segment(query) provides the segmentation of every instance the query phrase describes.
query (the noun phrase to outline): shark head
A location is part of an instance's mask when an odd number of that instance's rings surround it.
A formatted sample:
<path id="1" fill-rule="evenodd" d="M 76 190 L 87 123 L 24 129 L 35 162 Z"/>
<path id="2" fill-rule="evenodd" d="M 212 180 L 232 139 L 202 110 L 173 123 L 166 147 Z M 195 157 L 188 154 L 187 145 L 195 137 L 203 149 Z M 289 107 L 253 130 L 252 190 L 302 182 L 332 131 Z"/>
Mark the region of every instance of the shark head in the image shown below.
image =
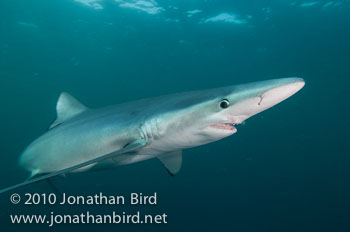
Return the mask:
<path id="1" fill-rule="evenodd" d="M 216 141 L 231 135 L 237 132 L 235 125 L 240 124 L 250 117 L 259 113 L 279 103 L 288 98 L 300 90 L 305 84 L 304 80 L 300 78 L 283 78 L 233 86 L 229 86 L 215 89 L 192 92 L 182 96 L 178 101 L 174 103 L 178 109 L 172 112 L 166 120 L 159 120 L 167 123 L 159 123 L 160 134 L 167 134 L 167 141 L 161 141 L 164 146 L 178 145 L 172 149 L 178 149 L 192 147 Z"/>
<path id="2" fill-rule="evenodd" d="M 202 129 L 202 134 L 207 134 L 212 137 L 218 137 L 219 138 L 228 136 L 237 132 L 235 125 L 240 124 L 250 117 L 259 113 L 279 103 L 288 98 L 300 90 L 304 86 L 305 82 L 299 78 L 286 78 L 282 79 L 272 80 L 228 87 L 221 90 L 227 93 L 219 97 L 221 98 L 216 98 L 212 103 L 216 102 L 217 108 L 217 112 L 212 114 L 206 119 L 211 123 Z"/>

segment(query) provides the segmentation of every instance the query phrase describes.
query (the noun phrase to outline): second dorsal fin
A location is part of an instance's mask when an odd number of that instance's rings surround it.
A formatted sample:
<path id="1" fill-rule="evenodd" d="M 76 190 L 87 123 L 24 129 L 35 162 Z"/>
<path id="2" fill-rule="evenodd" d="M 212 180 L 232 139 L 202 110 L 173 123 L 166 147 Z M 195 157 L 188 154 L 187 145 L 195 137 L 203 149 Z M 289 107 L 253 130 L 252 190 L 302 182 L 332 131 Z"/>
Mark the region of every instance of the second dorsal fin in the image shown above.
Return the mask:
<path id="1" fill-rule="evenodd" d="M 56 106 L 57 116 L 56 120 L 50 125 L 49 129 L 50 129 L 79 114 L 86 110 L 87 110 L 87 108 L 72 96 L 67 93 L 63 92 L 60 96 L 59 98 Z"/>

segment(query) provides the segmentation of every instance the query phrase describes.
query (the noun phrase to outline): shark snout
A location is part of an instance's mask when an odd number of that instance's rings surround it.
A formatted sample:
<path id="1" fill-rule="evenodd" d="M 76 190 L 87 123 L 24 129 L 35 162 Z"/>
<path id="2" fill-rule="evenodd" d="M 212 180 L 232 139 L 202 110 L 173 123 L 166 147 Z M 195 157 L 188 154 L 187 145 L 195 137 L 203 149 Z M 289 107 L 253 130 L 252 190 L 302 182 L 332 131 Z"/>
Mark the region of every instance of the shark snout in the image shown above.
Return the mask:
<path id="1" fill-rule="evenodd" d="M 260 98 L 258 105 L 264 107 L 271 107 L 279 103 L 293 95 L 301 89 L 305 84 L 304 80 L 300 78 L 289 78 L 285 80 L 282 79 L 282 83 L 280 84 L 277 83 L 277 86 L 274 86 L 266 91 L 260 94 L 259 98 Z"/>
<path id="2" fill-rule="evenodd" d="M 239 97 L 230 108 L 228 112 L 228 116 L 237 124 L 241 123 L 248 118 L 254 115 L 272 107 L 290 97 L 300 90 L 306 84 L 302 78 L 283 78 L 273 80 L 258 82 L 246 85 L 241 85 L 241 91 L 235 93 L 232 97 L 235 98 Z"/>

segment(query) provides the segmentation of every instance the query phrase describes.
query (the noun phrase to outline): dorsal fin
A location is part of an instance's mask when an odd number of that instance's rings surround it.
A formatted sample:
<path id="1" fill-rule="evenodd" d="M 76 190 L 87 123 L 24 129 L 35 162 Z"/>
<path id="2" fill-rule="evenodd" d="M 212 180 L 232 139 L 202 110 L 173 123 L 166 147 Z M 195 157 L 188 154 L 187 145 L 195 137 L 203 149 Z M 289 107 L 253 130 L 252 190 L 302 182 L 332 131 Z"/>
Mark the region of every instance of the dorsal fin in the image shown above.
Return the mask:
<path id="1" fill-rule="evenodd" d="M 87 109 L 87 108 L 72 96 L 67 93 L 63 92 L 62 92 L 59 98 L 56 106 L 57 116 L 56 120 L 50 125 L 49 129 L 50 129 L 77 115 L 81 113 Z"/>

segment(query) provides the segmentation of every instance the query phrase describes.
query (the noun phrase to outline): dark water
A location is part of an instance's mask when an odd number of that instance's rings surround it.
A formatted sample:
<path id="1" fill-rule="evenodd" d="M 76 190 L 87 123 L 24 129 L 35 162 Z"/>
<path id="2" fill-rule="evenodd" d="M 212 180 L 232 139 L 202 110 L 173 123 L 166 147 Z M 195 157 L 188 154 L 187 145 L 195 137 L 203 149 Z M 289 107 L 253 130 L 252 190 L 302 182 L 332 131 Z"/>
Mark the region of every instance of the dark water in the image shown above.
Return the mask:
<path id="1" fill-rule="evenodd" d="M 72 195 L 90 195 L 101 192 L 106 195 L 127 195 L 131 192 L 158 193 L 158 204 L 154 206 L 85 206 L 13 205 L 9 202 L 10 192 L 0 196 L 1 231 L 46 230 L 62 231 L 66 230 L 169 231 L 350 231 L 349 119 L 350 35 L 350 1 L 294 1 L 282 0 L 260 1 L 247 0 L 235 1 L 154 1 L 110 0 L 78 2 L 71 0 L 52 1 L 2 0 L 0 4 L 0 62 L 1 188 L 24 180 L 28 174 L 17 166 L 18 156 L 29 143 L 44 132 L 55 117 L 55 103 L 60 92 L 67 91 L 90 107 L 99 107 L 147 97 L 191 90 L 209 88 L 280 77 L 298 76 L 305 78 L 306 86 L 302 91 L 281 104 L 248 120 L 246 124 L 238 127 L 238 133 L 221 141 L 184 151 L 182 171 L 176 177 L 170 177 L 156 159 L 102 172 L 71 175 L 66 182 L 65 191 Z M 157 225 L 98 225 L 94 224 L 60 225 L 50 228 L 46 225 L 11 224 L 9 214 L 49 214 L 52 210 L 63 215 L 88 211 L 101 214 L 118 211 L 168 214 L 168 223 Z M 20 194 L 52 191 L 44 181 L 15 191 Z M 187 11 L 200 10 L 191 14 Z"/>

